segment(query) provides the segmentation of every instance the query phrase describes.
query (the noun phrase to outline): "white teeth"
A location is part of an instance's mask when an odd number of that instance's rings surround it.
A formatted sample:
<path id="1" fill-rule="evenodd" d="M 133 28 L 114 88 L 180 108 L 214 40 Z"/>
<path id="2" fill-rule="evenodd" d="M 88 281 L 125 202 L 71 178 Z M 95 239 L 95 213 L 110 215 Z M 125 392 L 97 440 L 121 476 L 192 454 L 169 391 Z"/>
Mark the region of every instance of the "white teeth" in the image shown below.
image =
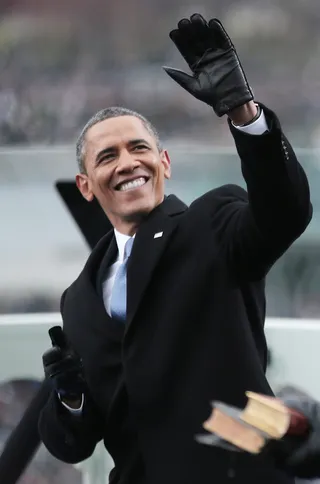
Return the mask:
<path id="1" fill-rule="evenodd" d="M 124 191 L 129 190 L 134 188 L 139 187 L 145 184 L 146 182 L 146 180 L 142 177 L 126 183 L 121 184 L 119 189 L 120 191 Z"/>

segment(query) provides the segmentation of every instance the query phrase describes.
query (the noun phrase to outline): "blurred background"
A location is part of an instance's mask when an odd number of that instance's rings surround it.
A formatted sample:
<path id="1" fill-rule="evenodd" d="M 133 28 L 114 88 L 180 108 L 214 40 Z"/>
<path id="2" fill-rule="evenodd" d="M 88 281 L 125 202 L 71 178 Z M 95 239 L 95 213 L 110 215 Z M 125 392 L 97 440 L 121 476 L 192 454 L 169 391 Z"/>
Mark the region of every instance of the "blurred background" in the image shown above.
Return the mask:
<path id="1" fill-rule="evenodd" d="M 225 183 L 237 183 L 243 186 L 239 163 L 226 121 L 215 116 L 211 109 L 194 99 L 167 77 L 161 66 L 167 65 L 185 69 L 185 64 L 167 35 L 180 18 L 199 12 L 208 18 L 217 17 L 223 22 L 236 46 L 256 98 L 275 110 L 309 177 L 315 216 L 306 232 L 272 269 L 267 283 L 268 317 L 320 319 L 320 15 L 319 0 L 202 0 L 197 3 L 186 0 L 40 0 L 0 0 L 0 314 L 58 312 L 60 295 L 79 273 L 90 251 L 54 187 L 56 180 L 72 180 L 76 174 L 75 139 L 87 120 L 97 111 L 108 106 L 121 105 L 141 112 L 155 124 L 170 152 L 173 165 L 173 177 L 167 186 L 167 193 L 174 193 L 189 203 L 205 191 Z M 10 429 L 15 425 L 36 388 L 33 380 L 15 380 L 0 387 L 0 441 L 4 441 Z M 21 483 L 33 484 L 58 482 L 52 476 L 57 474 L 54 461 L 45 454 L 39 454 L 33 468 Z M 1 405 L 13 391 L 22 405 L 7 417 Z M 60 482 L 80 482 L 75 469 L 61 469 Z M 42 468 L 51 466 L 52 474 L 44 476 Z"/>
<path id="2" fill-rule="evenodd" d="M 256 97 L 276 111 L 309 176 L 315 212 L 313 221 L 306 233 L 273 270 L 268 281 L 268 312 L 269 316 L 316 317 L 320 314 L 320 293 L 318 241 L 320 234 L 320 197 L 317 186 L 320 175 L 320 14 L 318 0 L 222 0 L 194 2 L 183 0 L 170 1 L 166 0 L 63 0 L 52 2 L 48 0 L 0 0 L 0 187 L 1 224 L 0 253 L 0 313 L 57 311 L 60 294 L 79 272 L 88 254 L 88 248 L 52 186 L 57 179 L 73 179 L 76 172 L 74 143 L 78 133 L 94 112 L 108 106 L 122 105 L 142 112 L 155 124 L 170 151 L 173 164 L 173 177 L 166 188 L 168 193 L 174 192 L 188 202 L 205 191 L 222 183 L 235 182 L 243 185 L 238 160 L 225 118 L 219 120 L 209 107 L 196 100 L 173 82 L 162 70 L 162 65 L 186 68 L 180 55 L 167 35 L 180 18 L 199 12 L 209 18 L 215 16 L 221 19 L 235 43 Z"/>

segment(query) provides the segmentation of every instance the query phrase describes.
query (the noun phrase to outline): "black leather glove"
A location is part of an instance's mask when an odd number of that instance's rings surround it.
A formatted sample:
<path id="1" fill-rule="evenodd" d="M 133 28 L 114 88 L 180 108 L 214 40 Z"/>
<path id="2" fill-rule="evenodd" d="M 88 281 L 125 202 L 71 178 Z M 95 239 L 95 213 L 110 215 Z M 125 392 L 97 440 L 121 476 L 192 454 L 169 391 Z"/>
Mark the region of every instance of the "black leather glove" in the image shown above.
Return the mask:
<path id="1" fill-rule="evenodd" d="M 63 332 L 61 327 L 57 326 L 50 329 L 49 333 L 53 346 L 43 354 L 42 358 L 45 376 L 51 380 L 54 388 L 61 398 L 67 400 L 76 400 L 80 399 L 85 390 L 85 382 L 82 363 L 80 358 L 75 353 L 69 345 Z"/>
<path id="2" fill-rule="evenodd" d="M 191 69 L 193 76 L 182 71 L 168 67 L 163 67 L 169 76 L 196 98 L 210 105 L 219 117 L 238 107 L 254 99 L 250 88 L 235 49 L 230 38 L 219 20 L 215 19 L 210 20 L 209 25 L 200 14 L 193 14 L 190 19 L 182 19 L 178 24 L 178 28 L 170 32 L 170 37 Z"/>
<path id="3" fill-rule="evenodd" d="M 295 440 L 295 445 L 294 450 L 291 451 L 289 457 L 285 460 L 284 464 L 287 468 L 295 477 L 304 478 L 313 478 L 320 477 L 320 403 L 310 397 L 304 396 L 289 395 L 284 397 L 281 397 L 282 401 L 289 407 L 300 412 L 308 419 L 310 426 L 310 432 L 303 438 Z"/>

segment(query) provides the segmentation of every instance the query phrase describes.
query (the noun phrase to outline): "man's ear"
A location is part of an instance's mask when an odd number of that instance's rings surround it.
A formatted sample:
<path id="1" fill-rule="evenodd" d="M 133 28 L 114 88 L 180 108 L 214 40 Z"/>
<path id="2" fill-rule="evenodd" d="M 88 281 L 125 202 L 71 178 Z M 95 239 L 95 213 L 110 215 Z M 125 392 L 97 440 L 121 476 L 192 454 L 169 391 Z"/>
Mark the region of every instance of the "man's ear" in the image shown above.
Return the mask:
<path id="1" fill-rule="evenodd" d="M 91 202 L 94 198 L 94 196 L 91 190 L 90 182 L 86 174 L 77 174 L 76 177 L 76 184 L 83 197 L 89 202 Z"/>
<path id="2" fill-rule="evenodd" d="M 164 176 L 166 179 L 170 179 L 171 175 L 171 161 L 167 150 L 163 150 L 161 153 L 161 161 L 164 167 Z"/>

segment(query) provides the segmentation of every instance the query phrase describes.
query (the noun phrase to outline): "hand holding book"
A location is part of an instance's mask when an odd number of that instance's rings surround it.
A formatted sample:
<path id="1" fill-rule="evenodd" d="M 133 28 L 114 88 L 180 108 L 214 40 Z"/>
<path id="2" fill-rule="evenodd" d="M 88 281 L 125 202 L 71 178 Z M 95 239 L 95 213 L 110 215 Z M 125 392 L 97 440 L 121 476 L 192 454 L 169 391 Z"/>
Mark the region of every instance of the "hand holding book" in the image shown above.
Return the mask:
<path id="1" fill-rule="evenodd" d="M 244 451 L 256 454 L 266 451 L 277 452 L 281 449 L 285 449 L 286 454 L 280 463 L 297 477 L 307 478 L 320 476 L 320 404 L 309 397 L 300 397 L 289 395 L 281 400 L 276 398 L 250 392 L 246 392 L 248 400 L 246 407 L 242 410 L 220 402 L 214 402 L 212 414 L 203 426 L 210 433 L 196 438 L 199 442 L 217 446 L 236 451 Z"/>

